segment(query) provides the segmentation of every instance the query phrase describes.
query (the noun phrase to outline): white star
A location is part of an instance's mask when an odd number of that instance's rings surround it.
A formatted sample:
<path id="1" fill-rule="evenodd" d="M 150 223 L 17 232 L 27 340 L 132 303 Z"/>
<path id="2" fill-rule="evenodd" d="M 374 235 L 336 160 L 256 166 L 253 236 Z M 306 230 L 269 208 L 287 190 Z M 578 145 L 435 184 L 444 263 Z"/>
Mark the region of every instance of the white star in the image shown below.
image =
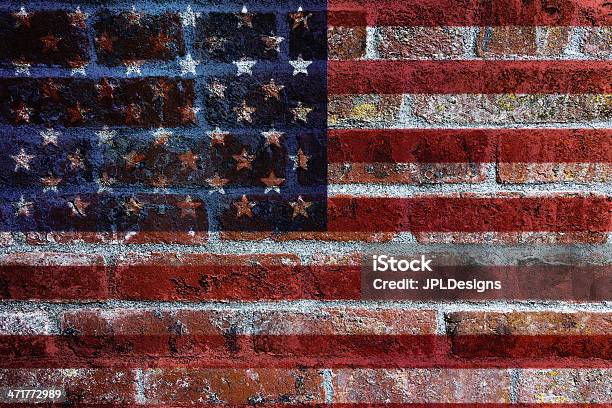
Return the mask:
<path id="1" fill-rule="evenodd" d="M 280 139 L 284 134 L 285 133 L 277 131 L 273 128 L 269 131 L 263 131 L 261 132 L 262 136 L 266 139 L 265 145 L 275 145 L 280 147 L 281 144 Z"/>
<path id="2" fill-rule="evenodd" d="M 194 12 L 191 7 L 192 6 L 188 5 L 186 11 L 180 13 L 182 23 L 184 27 L 190 26 L 195 27 L 196 19 L 196 18 L 200 17 L 201 13 L 199 12 Z"/>
<path id="3" fill-rule="evenodd" d="M 298 154 L 291 156 L 290 154 L 289 158 L 293 161 L 293 170 L 297 170 L 299 168 L 306 170 L 308 161 L 311 159 L 311 156 L 305 154 L 301 148 L 298 150 Z"/>
<path id="4" fill-rule="evenodd" d="M 302 102 L 300 101 L 295 108 L 291 109 L 292 115 L 293 113 L 293 121 L 295 122 L 300 121 L 304 123 L 307 123 L 307 117 L 309 113 L 313 111 L 313 108 L 311 108 L 303 106 Z"/>
<path id="5" fill-rule="evenodd" d="M 33 204 L 34 203 L 25 201 L 24 197 L 25 196 L 21 195 L 20 200 L 17 202 L 13 204 L 16 210 L 14 215 L 21 216 L 30 216 L 30 212 L 32 209 Z"/>
<path id="6" fill-rule="evenodd" d="M 181 71 L 181 75 L 184 75 L 188 73 L 196 74 L 196 69 L 199 64 L 200 64 L 200 60 L 194 60 L 190 54 L 188 53 L 184 60 L 179 60 L 179 64 Z"/>
<path id="7" fill-rule="evenodd" d="M 272 36 L 264 36 L 262 37 L 268 49 L 273 49 L 278 52 L 280 52 L 280 44 L 284 41 L 284 37 L 278 36 L 274 36 L 270 35 Z"/>
<path id="8" fill-rule="evenodd" d="M 22 6 L 19 12 L 14 13 L 16 17 L 17 16 L 23 18 L 27 18 L 29 14 L 27 12 L 25 8 L 25 7 Z"/>
<path id="9" fill-rule="evenodd" d="M 11 155 L 11 157 L 15 162 L 16 163 L 14 172 L 15 171 L 16 171 L 20 168 L 22 168 L 26 170 L 30 170 L 30 161 L 36 156 L 32 155 L 28 155 L 22 147 L 18 155 Z"/>
<path id="10" fill-rule="evenodd" d="M 216 80 L 215 80 L 211 83 L 210 83 L 208 87 L 211 92 L 211 94 L 219 98 L 224 98 L 227 87 L 220 82 Z"/>
<path id="11" fill-rule="evenodd" d="M 247 9 L 246 5 L 243 5 L 241 12 L 241 13 L 245 14 L 248 13 L 248 9 Z"/>
<path id="12" fill-rule="evenodd" d="M 115 137 L 117 133 L 116 131 L 112 131 L 106 126 L 104 126 L 100 131 L 96 132 L 97 137 L 98 136 L 99 140 L 99 144 L 104 144 L 108 143 L 111 139 Z"/>
<path id="13" fill-rule="evenodd" d="M 42 144 L 43 146 L 51 144 L 58 146 L 58 137 L 61 136 L 61 132 L 55 130 L 51 128 L 47 129 L 39 132 L 39 133 L 42 138 Z"/>
<path id="14" fill-rule="evenodd" d="M 13 13 L 13 16 L 23 21 L 27 20 L 29 16 L 29 14 L 26 10 L 25 7 L 22 6 L 19 12 Z M 21 22 L 17 22 L 16 24 L 16 28 L 17 27 L 21 26 Z"/>
<path id="15" fill-rule="evenodd" d="M 297 10 L 297 12 L 302 12 L 303 10 L 302 6 L 299 6 Z"/>
<path id="16" fill-rule="evenodd" d="M 86 21 L 89 16 L 89 14 L 81 11 L 80 7 L 78 5 L 74 13 L 70 13 L 69 15 L 72 21 L 72 25 L 76 27 L 80 26 L 78 25 L 84 26 Z"/>
<path id="17" fill-rule="evenodd" d="M 144 62 L 142 61 L 129 61 L 125 63 L 126 67 L 126 75 L 134 74 L 136 75 L 140 75 L 141 73 L 141 68 Z"/>
<path id="18" fill-rule="evenodd" d="M 294 76 L 301 73 L 308 75 L 307 69 L 312 63 L 312 61 L 304 61 L 300 55 L 297 60 L 293 61 L 289 61 L 289 62 L 293 67 L 294 69 L 293 74 Z"/>
<path id="19" fill-rule="evenodd" d="M 238 71 L 237 74 L 239 76 L 243 74 L 244 74 L 252 75 L 252 68 L 256 63 L 256 61 L 252 60 L 239 60 L 241 61 L 236 61 L 232 63 L 236 66 Z"/>
<path id="20" fill-rule="evenodd" d="M 23 74 L 29 76 L 30 76 L 30 70 L 31 64 L 23 62 L 13 62 L 13 65 L 15 69 L 15 75 Z"/>
<path id="21" fill-rule="evenodd" d="M 209 194 L 211 194 L 215 192 L 217 192 L 221 194 L 225 194 L 225 191 L 223 187 L 230 181 L 221 177 L 217 174 L 216 173 L 213 177 L 206 179 L 207 184 L 211 187 L 211 190 L 209 190 Z"/>

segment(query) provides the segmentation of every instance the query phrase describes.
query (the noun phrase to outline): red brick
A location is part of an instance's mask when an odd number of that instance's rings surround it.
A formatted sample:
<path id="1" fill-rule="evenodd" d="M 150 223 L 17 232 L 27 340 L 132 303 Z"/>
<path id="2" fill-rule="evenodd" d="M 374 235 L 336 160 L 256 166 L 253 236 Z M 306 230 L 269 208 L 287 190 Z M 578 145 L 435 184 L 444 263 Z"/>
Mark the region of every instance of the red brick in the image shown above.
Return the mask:
<path id="1" fill-rule="evenodd" d="M 561 94 L 486 94 L 432 95 L 421 94 L 412 96 L 414 115 L 428 123 L 440 126 L 458 125 L 481 126 L 496 125 L 506 127 L 512 124 L 529 124 L 541 126 L 543 124 L 603 122 L 609 121 L 612 116 L 609 96 L 594 94 L 577 94 L 573 95 Z"/>
<path id="2" fill-rule="evenodd" d="M 590 404 L 612 404 L 612 398 L 610 390 L 610 378 L 612 378 L 612 370 L 608 369 L 556 369 L 554 370 L 521 370 L 517 387 L 518 402 L 540 404 L 544 403 L 555 404 L 569 404 L 573 403 Z"/>
<path id="3" fill-rule="evenodd" d="M 431 310 L 383 309 L 370 310 L 358 307 L 352 308 L 333 308 L 327 307 L 313 311 L 300 312 L 290 311 L 256 311 L 254 315 L 254 332 L 265 334 L 279 334 L 358 335 L 363 334 L 368 335 L 394 334 L 409 335 L 430 335 L 436 333 L 436 312 Z"/>
<path id="4" fill-rule="evenodd" d="M 543 44 L 538 45 L 538 53 L 543 56 L 550 57 L 562 57 L 566 48 L 569 44 L 572 32 L 572 27 L 538 27 L 540 34 L 543 38 Z"/>
<path id="5" fill-rule="evenodd" d="M 433 310 L 389 309 L 370 310 L 358 307 L 324 307 L 314 312 L 295 311 L 291 310 L 281 311 L 265 310 L 252 312 L 227 309 L 200 310 L 188 309 L 167 310 L 159 309 L 118 309 L 106 311 L 99 309 L 87 309 L 63 312 L 62 330 L 73 332 L 83 335 L 118 335 L 141 334 L 150 335 L 171 333 L 179 324 L 184 334 L 212 335 L 225 333 L 230 330 L 238 334 L 248 333 L 273 335 L 304 334 L 328 335 L 333 334 L 402 334 L 421 335 L 436 334 L 436 314 Z"/>
<path id="6" fill-rule="evenodd" d="M 86 242 L 135 243 L 153 242 L 164 243 L 188 243 L 199 244 L 205 242 L 208 234 L 208 220 L 205 206 L 201 199 L 187 195 L 158 194 L 111 195 L 104 193 L 87 193 L 76 195 L 62 195 L 30 197 L 34 211 L 24 232 L 28 241 L 33 244 Z M 74 208 L 77 197 L 86 207 L 76 214 Z"/>
<path id="7" fill-rule="evenodd" d="M 510 372 L 505 370 L 485 370 L 473 369 L 469 370 L 441 369 L 340 369 L 332 371 L 335 403 L 491 403 L 510 403 Z"/>
<path id="8" fill-rule="evenodd" d="M 399 113 L 402 101 L 402 95 L 382 95 L 330 95 L 328 109 L 328 120 L 330 126 L 347 127 L 381 127 L 380 124 L 394 123 Z"/>
<path id="9" fill-rule="evenodd" d="M 481 195 L 464 193 L 447 196 L 423 195 L 406 198 L 400 198 L 337 196 L 330 198 L 328 205 L 328 230 L 336 232 L 363 232 L 367 231 L 388 232 L 485 232 L 489 231 L 502 232 L 597 232 L 604 233 L 610 231 L 611 226 L 609 217 L 610 199 L 604 196 L 572 194 L 531 196 L 521 194 Z M 372 214 L 385 214 L 384 218 L 377 217 L 373 218 Z"/>
<path id="10" fill-rule="evenodd" d="M 58 356 L 73 364 L 82 364 L 83 360 L 91 364 L 100 364 L 111 367 L 138 367 L 151 364 L 164 367 L 183 364 L 194 361 L 210 367 L 244 364 L 245 358 L 249 361 L 257 356 L 253 354 L 252 339 L 244 335 L 250 333 L 249 312 L 233 310 L 199 310 L 181 309 L 177 310 L 155 309 L 118 309 L 112 310 L 85 309 L 63 313 L 62 318 L 62 332 L 68 335 L 60 339 Z"/>
<path id="11" fill-rule="evenodd" d="M 266 369 L 254 368 L 245 370 L 240 369 L 169 369 L 145 370 L 144 375 L 145 401 L 149 404 L 175 404 L 199 402 L 208 403 L 246 404 L 269 403 L 325 403 L 322 383 L 323 377 L 317 370 L 306 370 Z"/>
<path id="12" fill-rule="evenodd" d="M 99 63 L 105 65 L 119 65 L 127 62 L 155 60 L 160 61 L 169 61 L 185 54 L 185 46 L 183 36 L 183 31 L 179 15 L 175 13 L 167 12 L 163 14 L 155 15 L 132 11 L 125 11 L 118 13 L 112 13 L 107 10 L 103 10 L 96 14 L 94 27 L 95 31 L 96 50 Z"/>
<path id="13" fill-rule="evenodd" d="M 106 369 L 73 368 L 75 369 L 8 369 L 0 370 L 0 382 L 4 387 L 21 388 L 44 388 L 65 389 L 67 398 L 70 403 L 87 404 L 125 404 L 134 403 L 136 390 L 135 375 L 133 371 Z"/>
<path id="14" fill-rule="evenodd" d="M 26 14 L 19 14 L 18 10 L 12 13 L 4 12 L 0 13 L 0 60 L 4 63 L 17 62 L 31 64 L 57 65 L 65 67 L 77 68 L 85 65 L 89 62 L 88 47 L 88 41 L 85 23 L 87 16 L 83 13 L 61 11 L 57 10 L 37 11 L 26 10 Z"/>
<path id="15" fill-rule="evenodd" d="M 380 27 L 378 50 L 381 59 L 460 59 L 465 53 L 464 29 L 457 27 L 394 27 Z"/>
<path id="16" fill-rule="evenodd" d="M 416 240 L 421 243 L 428 244 L 487 244 L 504 245 L 537 244 L 602 244 L 607 242 L 608 233 L 584 231 L 585 232 L 479 232 L 469 233 L 465 232 L 449 233 L 427 232 L 418 232 L 414 233 Z"/>
<path id="17" fill-rule="evenodd" d="M 132 335 L 136 334 L 149 335 L 185 334 L 200 335 L 221 335 L 229 331 L 237 330 L 236 334 L 249 332 L 249 319 L 250 313 L 236 310 L 204 310 L 182 309 L 175 310 L 153 309 L 132 309 L 126 308 L 106 311 L 99 309 L 87 309 L 64 312 L 62 316 L 62 331 L 88 336 L 109 335 Z"/>
<path id="18" fill-rule="evenodd" d="M 144 300 L 187 300 L 191 301 L 208 299 L 225 300 L 263 300 L 354 298 L 358 296 L 357 290 L 358 272 L 354 270 L 343 274 L 317 267 L 300 266 L 299 258 L 294 255 L 226 255 L 156 253 L 148 255 L 127 254 L 119 260 L 115 279 L 117 295 L 121 299 Z M 346 283 L 347 287 L 337 286 L 333 283 Z"/>
<path id="19" fill-rule="evenodd" d="M 81 255 L 66 253 L 29 252 L 27 253 L 13 253 L 0 256 L 0 297 L 4 299 L 26 300 L 31 299 L 60 300 L 81 300 L 104 299 L 108 298 L 108 286 L 107 271 L 102 256 L 94 255 Z"/>
<path id="20" fill-rule="evenodd" d="M 351 242 L 388 242 L 398 235 L 397 234 L 388 232 L 362 232 L 354 231 L 332 232 L 284 232 L 280 233 L 266 232 L 234 232 L 222 231 L 219 236 L 225 240 L 249 241 L 256 240 L 270 239 L 281 242 L 300 240 L 317 240 L 328 241 Z"/>
<path id="21" fill-rule="evenodd" d="M 428 310 L 369 310 L 357 307 L 352 308 L 326 307 L 314 312 L 288 311 L 208 310 L 121 309 L 111 310 L 87 309 L 65 312 L 62 317 L 62 332 L 70 336 L 62 339 L 67 344 L 54 348 L 61 349 L 66 361 L 85 358 L 90 364 L 117 364 L 142 365 L 152 357 L 167 357 L 171 360 L 158 360 L 155 365 L 165 367 L 189 362 L 214 367 L 296 367 L 305 366 L 318 367 L 350 361 L 366 364 L 384 365 L 390 353 L 409 360 L 415 356 L 430 356 L 437 345 L 432 337 L 436 329 L 436 313 Z M 384 348 L 386 358 L 380 354 Z"/>
<path id="22" fill-rule="evenodd" d="M 563 163 L 571 169 L 581 163 L 597 163 L 606 164 L 612 161 L 612 131 L 604 129 L 418 129 L 332 129 L 328 136 L 328 158 L 331 163 L 383 163 L 396 164 L 419 163 L 489 163 L 493 162 L 506 163 L 536 163 L 540 164 Z"/>
<path id="23" fill-rule="evenodd" d="M 360 183 L 407 184 L 467 183 L 476 183 L 484 181 L 486 177 L 486 165 L 469 163 L 433 163 L 429 164 L 421 163 L 331 163 L 328 167 L 328 182 L 341 184 Z"/>
<path id="24" fill-rule="evenodd" d="M 514 184 L 529 183 L 577 182 L 578 183 L 609 183 L 612 179 L 612 166 L 608 163 L 498 163 L 497 172 L 497 182 Z"/>
<path id="25" fill-rule="evenodd" d="M 10 124 L 39 124 L 47 126 L 60 125 L 69 126 L 115 125 L 141 128 L 187 126 L 196 123 L 193 113 L 194 91 L 194 82 L 190 80 L 150 77 L 145 78 L 123 79 L 104 78 L 98 81 L 87 79 L 63 78 L 0 78 L 0 122 Z M 59 90 L 57 96 L 51 95 L 44 89 L 50 83 Z M 27 115 L 20 114 L 24 110 L 30 110 Z M 111 91 L 105 90 L 107 87 L 115 87 Z"/>
<path id="26" fill-rule="evenodd" d="M 328 65 L 328 90 L 330 94 L 391 94 L 404 93 L 427 94 L 495 94 L 506 93 L 529 94 L 535 93 L 542 94 L 604 94 L 612 91 L 612 86 L 608 80 L 610 72 L 609 62 L 603 61 L 537 61 L 483 61 L 479 60 L 467 61 L 387 61 L 330 61 Z"/>
<path id="27" fill-rule="evenodd" d="M 365 57 L 366 49 L 366 37 L 367 35 L 365 26 L 349 27 L 338 27 L 330 26 L 327 33 L 328 49 L 328 55 L 330 59 L 344 60 L 351 59 L 357 59 Z"/>
<path id="28" fill-rule="evenodd" d="M 591 57 L 601 59 L 608 59 L 612 58 L 612 28 L 608 26 L 609 27 L 586 28 L 586 32 L 582 40 L 580 47 L 581 52 Z"/>
<path id="29" fill-rule="evenodd" d="M 545 358 L 550 362 L 561 360 L 569 367 L 572 361 L 599 361 L 609 359 L 611 355 L 610 346 L 610 335 L 612 331 L 612 325 L 609 314 L 601 313 L 524 312 L 456 312 L 446 316 L 448 333 L 452 336 L 452 355 L 477 360 L 481 358 L 512 358 L 516 359 Z"/>
<path id="30" fill-rule="evenodd" d="M 533 56 L 537 54 L 536 31 L 536 27 L 522 27 L 509 26 L 505 27 L 486 27 L 480 28 L 478 36 L 477 48 L 476 49 L 478 56 L 491 59 L 515 56 Z"/>
<path id="31" fill-rule="evenodd" d="M 365 12 L 368 26 L 519 26 L 591 26 L 610 25 L 609 9 L 604 2 L 578 2 L 571 0 L 564 0 L 551 3 L 530 2 L 526 3 L 509 0 L 499 1 L 492 4 L 473 0 L 440 0 L 433 2 L 429 0 L 420 0 L 408 2 L 401 0 L 333 0 L 328 5 L 331 25 L 363 24 L 363 19 L 354 19 L 355 13 Z"/>
<path id="32" fill-rule="evenodd" d="M 558 312 L 554 311 L 538 312 L 471 312 L 464 311 L 449 313 L 446 317 L 449 333 L 454 335 L 477 334 L 531 335 L 601 335 L 612 334 L 612 322 L 610 314 L 606 313 L 574 312 Z"/>

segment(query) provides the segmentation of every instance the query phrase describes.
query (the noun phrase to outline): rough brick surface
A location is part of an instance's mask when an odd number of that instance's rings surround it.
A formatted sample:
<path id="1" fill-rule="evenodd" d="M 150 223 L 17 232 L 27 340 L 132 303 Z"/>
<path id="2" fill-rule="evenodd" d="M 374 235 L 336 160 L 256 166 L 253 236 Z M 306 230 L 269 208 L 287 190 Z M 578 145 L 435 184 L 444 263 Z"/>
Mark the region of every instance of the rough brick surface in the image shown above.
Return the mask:
<path id="1" fill-rule="evenodd" d="M 464 33 L 464 29 L 457 27 L 381 27 L 378 51 L 380 58 L 385 59 L 446 59 L 455 58 L 459 59 L 464 55 L 466 46 L 463 39 Z"/>
<path id="2" fill-rule="evenodd" d="M 81 299 L 108 299 L 108 279 L 103 257 L 94 255 L 84 255 L 53 253 L 14 253 L 0 256 L 0 298 L 5 299 L 17 299 L 21 300 L 34 299 L 48 299 L 53 300 L 66 299 L 70 300 Z"/>
<path id="3" fill-rule="evenodd" d="M 50 319 L 47 313 L 35 312 L 9 312 L 0 314 L 0 332 L 2 335 L 35 334 L 48 334 L 51 332 L 52 324 Z"/>
<path id="4" fill-rule="evenodd" d="M 612 35 L 610 27 L 598 27 L 597 29 L 589 30 L 584 37 L 581 43 L 581 51 L 585 54 L 592 57 L 602 59 L 610 59 L 612 56 L 612 42 L 611 37 Z"/>
<path id="5" fill-rule="evenodd" d="M 309 266 L 300 266 L 300 259 L 294 255 L 233 256 L 204 254 L 173 254 L 164 253 L 145 256 L 127 254 L 119 261 L 115 283 L 118 298 L 139 300 L 193 300 L 216 299 L 254 300 L 273 299 L 295 299 L 312 298 L 317 299 L 352 298 L 358 295 L 350 287 L 342 288 L 334 287 L 331 283 L 345 280 L 349 282 L 355 281 L 355 273 L 343 275 L 320 268 L 313 268 Z"/>
<path id="6" fill-rule="evenodd" d="M 278 54 L 276 38 L 276 18 L 274 14 L 268 13 L 212 13 L 204 15 L 197 23 L 195 48 L 201 56 L 210 59 L 228 62 L 240 60 L 241 58 L 258 59 L 276 59 Z"/>
<path id="7" fill-rule="evenodd" d="M 146 403 L 160 404 L 187 403 L 194 401 L 213 403 L 240 404 L 271 403 L 288 403 L 299 404 L 324 402 L 324 394 L 321 374 L 314 370 L 290 370 L 256 369 L 241 370 L 233 369 L 218 370 L 190 369 L 182 370 L 175 369 L 171 370 L 148 370 L 144 372 L 145 398 Z M 180 384 L 190 384 L 190 387 L 181 387 Z"/>
<path id="8" fill-rule="evenodd" d="M 576 403 L 603 404 L 611 402 L 610 384 L 609 380 L 611 373 L 609 369 L 587 370 L 579 370 L 562 369 L 558 370 L 522 370 L 518 385 L 518 401 L 525 403 Z"/>
<path id="9" fill-rule="evenodd" d="M 332 371 L 334 388 L 338 390 L 334 397 L 334 403 L 451 403 L 460 401 L 464 403 L 508 403 L 510 398 L 510 372 L 500 370 L 423 370 L 415 369 L 395 370 L 346 369 Z"/>
<path id="10" fill-rule="evenodd" d="M 448 331 L 454 335 L 473 334 L 505 334 L 534 335 L 543 334 L 566 335 L 570 334 L 577 335 L 599 334 L 604 335 L 612 332 L 612 324 L 607 313 L 582 313 L 544 312 L 458 312 L 448 314 L 446 318 Z"/>
<path id="11" fill-rule="evenodd" d="M 475 183 L 485 181 L 486 167 L 481 164 L 443 163 L 433 163 L 429 164 L 413 163 L 340 163 L 331 165 L 328 169 L 328 179 L 334 183 L 378 183 L 401 184 L 466 183 Z"/>
<path id="12" fill-rule="evenodd" d="M 67 401 L 74 404 L 113 404 L 118 405 L 134 403 L 135 374 L 131 371 L 119 370 L 79 368 L 75 369 L 50 369 L 28 370 L 0 370 L 0 379 L 6 387 L 19 388 L 38 387 L 42 388 L 65 389 Z"/>
<path id="13" fill-rule="evenodd" d="M 329 27 L 328 32 L 328 48 L 329 58 L 334 59 L 358 59 L 364 57 L 366 52 L 366 38 L 367 34 L 365 25 L 360 27 Z"/>
<path id="14" fill-rule="evenodd" d="M 594 183 L 609 183 L 612 179 L 612 169 L 608 163 L 504 163 L 498 163 L 497 179 L 502 183 L 540 183 L 563 182 Z"/>
<path id="15" fill-rule="evenodd" d="M 33 124 L 50 126 L 57 125 L 69 126 L 116 125 L 135 127 L 150 127 L 188 125 L 195 123 L 192 113 L 194 93 L 192 81 L 172 78 L 113 79 L 108 78 L 97 81 L 86 79 L 57 79 L 3 78 L 0 82 L 0 95 L 3 101 L 0 107 L 0 123 L 16 125 Z"/>
<path id="16" fill-rule="evenodd" d="M 497 1 L 465 0 L 258 0 L 244 4 L 230 1 L 171 1 L 9 0 L 0 5 L 0 388 L 64 387 L 68 406 L 332 405 L 407 404 L 499 407 L 516 404 L 611 404 L 612 318 L 610 303 L 612 140 L 612 24 L 608 0 Z M 371 299 L 362 289 L 362 265 L 372 253 L 403 255 L 441 253 L 443 258 L 485 266 L 485 273 L 504 277 L 504 290 L 492 293 L 411 293 L 400 301 Z M 454 278 L 472 278 L 468 267 Z"/>
<path id="17" fill-rule="evenodd" d="M 184 39 L 179 14 L 167 12 L 161 15 L 150 15 L 132 11 L 115 14 L 107 10 L 103 10 L 95 16 L 96 21 L 94 25 L 97 57 L 100 63 L 104 65 L 116 65 L 125 64 L 136 61 L 161 60 L 171 60 L 185 53 Z"/>
<path id="18" fill-rule="evenodd" d="M 21 14 L 17 12 L 13 13 L 4 12 L 0 13 L 0 62 L 7 63 L 54 65 L 76 68 L 86 65 L 89 61 L 88 42 L 86 27 L 86 16 L 82 13 L 51 10 Z"/>
<path id="19" fill-rule="evenodd" d="M 537 54 L 536 31 L 535 27 L 511 27 L 493 27 L 481 28 L 478 35 L 478 40 L 477 51 L 479 56 L 485 58 L 505 57 L 514 55 L 533 56 Z"/>
<path id="20" fill-rule="evenodd" d="M 612 114 L 609 98 L 602 95 L 540 95 L 536 94 L 524 95 L 505 94 L 487 95 L 421 95 L 413 96 L 414 106 L 414 114 L 428 123 L 434 124 L 463 125 L 470 124 L 484 126 L 488 125 L 558 123 L 578 123 L 601 122 L 609 121 Z"/>

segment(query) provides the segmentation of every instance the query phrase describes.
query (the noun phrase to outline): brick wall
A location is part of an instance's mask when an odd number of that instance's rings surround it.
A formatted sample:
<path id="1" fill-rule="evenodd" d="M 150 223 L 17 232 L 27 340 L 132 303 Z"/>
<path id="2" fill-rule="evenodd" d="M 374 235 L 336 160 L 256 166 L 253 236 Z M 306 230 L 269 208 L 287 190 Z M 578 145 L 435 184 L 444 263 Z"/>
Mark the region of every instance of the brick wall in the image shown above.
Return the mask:
<path id="1" fill-rule="evenodd" d="M 610 345 L 612 313 L 609 302 L 498 299 L 481 301 L 360 301 L 359 272 L 361 255 L 372 252 L 476 251 L 505 264 L 592 265 L 610 267 L 611 100 L 612 37 L 603 4 L 564 1 L 548 12 L 562 17 L 520 24 L 482 25 L 448 13 L 446 25 L 426 21 L 426 7 L 417 16 L 400 13 L 407 4 L 390 2 L 405 19 L 390 23 L 389 14 L 367 15 L 368 1 L 304 2 L 302 13 L 292 1 L 247 3 L 198 1 L 114 2 L 28 2 L 0 4 L 0 186 L 5 192 L 0 203 L 0 387 L 63 387 L 74 404 L 157 405 L 289 403 L 551 403 L 612 403 Z M 271 103 L 270 112 L 253 112 L 241 102 L 256 87 L 256 103 Z M 288 128 L 284 135 L 259 135 L 252 122 Z M 278 73 L 292 93 L 282 104 L 271 76 Z M 325 6 L 350 10 L 330 20 L 325 41 Z M 609 268 L 590 288 L 593 293 L 610 285 Z M 314 60 L 306 75 L 288 61 Z M 562 18 L 569 5 L 580 10 L 574 22 Z M 515 71 L 508 76 L 503 64 L 518 61 Z M 319 132 L 326 121 L 330 129 L 323 138 Z"/>

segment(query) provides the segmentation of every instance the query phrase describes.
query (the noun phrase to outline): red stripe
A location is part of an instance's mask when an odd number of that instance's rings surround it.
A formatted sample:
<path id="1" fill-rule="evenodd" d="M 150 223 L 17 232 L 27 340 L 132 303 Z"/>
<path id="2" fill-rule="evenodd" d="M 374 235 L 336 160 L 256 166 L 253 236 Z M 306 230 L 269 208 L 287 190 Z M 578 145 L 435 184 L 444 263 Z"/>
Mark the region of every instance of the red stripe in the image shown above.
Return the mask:
<path id="1" fill-rule="evenodd" d="M 612 198 L 592 195 L 586 196 L 549 196 L 532 197 L 459 197 L 437 196 L 405 198 L 337 196 L 329 199 L 328 210 L 328 231 L 339 232 L 400 232 L 404 231 L 421 232 L 483 232 L 490 231 L 507 232 L 530 231 L 575 232 L 579 231 L 606 232 L 612 230 L 610 215 Z"/>
<path id="2" fill-rule="evenodd" d="M 328 160 L 333 163 L 482 163 L 490 162 L 521 163 L 612 163 L 612 129 L 507 129 L 501 130 L 489 129 L 337 129 L 328 131 Z"/>
<path id="3" fill-rule="evenodd" d="M 237 265 L 205 265 L 177 266 L 161 265 L 140 265 L 118 266 L 116 278 L 116 289 L 118 298 L 134 300 L 186 300 L 190 301 L 211 300 L 241 300 L 248 301 L 271 300 L 326 299 L 360 299 L 359 266 L 334 268 L 313 266 Z M 178 282 L 182 282 L 186 289 L 182 290 L 177 289 Z"/>
<path id="4" fill-rule="evenodd" d="M 87 293 L 87 286 L 80 282 L 58 284 L 51 281 L 39 283 L 29 291 L 25 292 L 18 278 L 43 274 L 50 266 L 18 267 L 0 266 L 0 281 L 4 283 L 0 299 L 21 300 L 87 300 L 114 299 L 148 301 L 194 301 L 219 300 L 259 301 L 315 299 L 320 300 L 357 300 L 361 299 L 394 300 L 546 300 L 603 301 L 612 299 L 612 265 L 571 266 L 542 264 L 517 266 L 509 265 L 485 265 L 475 264 L 439 265 L 434 261 L 434 271 L 427 278 L 452 278 L 503 281 L 503 290 L 482 292 L 457 290 L 371 291 L 371 278 L 398 279 L 393 273 L 386 274 L 381 272 L 369 275 L 362 282 L 361 265 L 324 265 L 266 266 L 262 269 L 252 265 L 221 265 L 199 264 L 175 266 L 171 265 L 143 265 L 117 266 L 113 281 L 115 293 L 101 297 L 89 297 L 73 293 Z M 70 268 L 85 279 L 95 273 L 94 267 L 82 266 Z M 403 274 L 401 278 L 422 278 L 417 274 Z"/>
<path id="5" fill-rule="evenodd" d="M 533 94 L 566 93 L 570 94 L 589 93 L 612 93 L 612 61 L 467 61 L 328 61 L 328 90 L 330 94 L 371 94 L 425 93 L 444 94 L 467 93 L 520 93 Z"/>
<path id="6" fill-rule="evenodd" d="M 602 408 L 609 407 L 611 404 L 603 403 L 524 403 L 485 403 L 375 403 L 296 403 L 292 402 L 272 403 L 258 403 L 255 405 L 259 408 L 381 408 Z M 197 403 L 192 401 L 186 402 L 174 402 L 171 404 L 146 403 L 146 405 L 121 402 L 121 404 L 84 402 L 79 401 L 77 405 L 73 403 L 67 406 L 106 408 L 116 408 L 120 406 L 123 408 L 167 408 L 202 407 L 209 408 L 213 406 L 217 408 L 252 408 L 255 404 L 251 403 L 245 404 L 209 403 Z M 37 404 L 34 406 L 51 407 L 67 407 L 66 403 L 45 404 Z M 4 404 L 0 403 L 0 408 L 15 408 L 16 404 Z"/>
<path id="7" fill-rule="evenodd" d="M 329 0 L 328 5 L 329 15 L 328 20 L 330 25 L 339 26 L 367 25 L 372 26 L 535 26 L 600 26 L 612 24 L 612 19 L 609 4 L 603 1 L 598 2 L 589 0 L 559 0 L 552 2 L 504 0 L 484 1 L 476 0 Z M 360 18 L 351 17 L 348 11 L 361 16 Z"/>
<path id="8" fill-rule="evenodd" d="M 26 300 L 31 299 L 43 299 L 100 300 L 109 298 L 107 275 L 108 271 L 106 267 L 102 265 L 67 266 L 63 265 L 15 265 L 5 264 L 0 266 L 0 299 Z"/>
<path id="9" fill-rule="evenodd" d="M 426 335 L 232 335 L 170 335 L 52 336 L 0 336 L 0 368 L 45 368 L 107 367 L 114 368 L 143 367 L 209 367 L 213 368 L 286 367 L 308 367 L 325 368 L 348 367 L 388 368 L 398 367 L 493 368 L 516 368 L 521 367 L 544 368 L 612 367 L 612 339 L 610 335 L 586 335 L 566 336 L 544 335 L 529 336 L 521 335 L 472 335 L 450 336 Z"/>
<path id="10" fill-rule="evenodd" d="M 242 301 L 315 299 L 320 300 L 356 300 L 360 299 L 393 300 L 544 300 L 603 301 L 612 299 L 612 266 L 593 265 L 583 266 L 549 265 L 545 264 L 517 266 L 507 265 L 476 265 L 460 264 L 452 266 L 439 265 L 434 262 L 434 271 L 428 278 L 452 278 L 488 280 L 498 280 L 503 283 L 503 290 L 482 292 L 455 290 L 378 291 L 371 290 L 372 277 L 397 280 L 397 273 L 383 273 L 369 274 L 362 280 L 360 265 L 343 265 L 337 266 L 323 265 L 297 266 L 289 268 L 267 266 L 264 271 L 250 266 L 227 265 L 222 267 L 209 265 L 175 266 L 151 266 L 147 265 L 120 267 L 116 279 L 117 298 L 131 300 L 195 301 L 212 300 L 238 300 Z M 201 289 L 202 276 L 211 276 L 214 283 Z M 400 277 L 420 279 L 419 273 L 404 274 Z M 177 282 L 181 282 L 192 290 L 177 290 Z"/>

